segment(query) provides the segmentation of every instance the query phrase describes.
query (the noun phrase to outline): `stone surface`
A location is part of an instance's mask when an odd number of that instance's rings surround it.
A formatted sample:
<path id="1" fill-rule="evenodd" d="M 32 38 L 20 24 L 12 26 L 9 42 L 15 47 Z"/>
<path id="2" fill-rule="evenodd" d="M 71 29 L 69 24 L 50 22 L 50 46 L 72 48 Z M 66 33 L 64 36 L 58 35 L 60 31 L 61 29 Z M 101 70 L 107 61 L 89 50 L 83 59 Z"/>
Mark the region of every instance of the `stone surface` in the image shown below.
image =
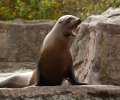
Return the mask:
<path id="1" fill-rule="evenodd" d="M 91 86 L 93 85 L 90 85 L 86 86 L 54 86 L 48 87 L 50 86 L 40 87 L 30 87 L 24 88 L 8 89 L 10 88 L 6 89 L 0 89 L 0 99 L 3 100 L 120 100 L 120 87 L 116 86 L 108 86 L 97 85 Z"/>
<path id="2" fill-rule="evenodd" d="M 120 9 L 114 9 L 110 8 L 102 14 L 100 15 L 93 15 L 87 18 L 80 26 L 77 37 L 76 38 L 71 49 L 74 61 L 74 65 L 77 78 L 80 81 L 88 82 L 90 84 L 107 84 L 120 85 Z"/>
<path id="3" fill-rule="evenodd" d="M 42 42 L 47 33 L 49 32 L 55 23 L 55 21 L 46 20 L 36 21 L 28 21 L 20 19 L 17 19 L 13 21 L 0 21 L 0 62 L 37 62 L 40 48 Z"/>
<path id="4" fill-rule="evenodd" d="M 12 21 L 0 21 L 0 81 L 11 75 L 22 73 L 26 71 L 28 71 L 32 69 L 35 69 L 37 65 L 37 60 L 38 62 L 40 48 L 43 40 L 46 35 L 51 29 L 55 23 L 55 21 L 53 20 L 39 20 L 29 21 L 21 19 L 20 20 L 19 18 Z"/>
<path id="5" fill-rule="evenodd" d="M 5 72 L 5 73 L 18 70 L 23 69 L 35 69 L 37 65 L 37 63 L 35 62 L 0 62 L 0 73 Z"/>

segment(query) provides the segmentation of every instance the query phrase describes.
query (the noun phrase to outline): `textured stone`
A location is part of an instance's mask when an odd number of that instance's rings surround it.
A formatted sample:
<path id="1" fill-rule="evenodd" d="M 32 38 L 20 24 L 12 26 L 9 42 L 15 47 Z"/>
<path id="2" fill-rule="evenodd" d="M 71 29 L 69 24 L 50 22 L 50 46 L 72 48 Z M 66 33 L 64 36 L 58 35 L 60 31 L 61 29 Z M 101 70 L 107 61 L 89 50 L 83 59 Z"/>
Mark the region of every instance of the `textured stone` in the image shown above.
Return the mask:
<path id="1" fill-rule="evenodd" d="M 76 75 L 79 81 L 86 82 L 87 82 L 90 84 L 107 84 L 120 85 L 120 15 L 120 9 L 114 9 L 110 8 L 102 14 L 100 15 L 93 15 L 89 17 L 81 24 L 79 29 L 78 34 L 73 44 L 72 49 L 71 49 L 74 61 L 74 63 Z"/>
<path id="2" fill-rule="evenodd" d="M 17 100 L 119 100 L 120 98 L 120 87 L 116 86 L 94 85 L 95 86 L 89 85 L 87 86 L 53 86 L 49 87 L 51 86 L 39 87 L 31 87 L 11 89 L 7 88 L 9 89 L 0 89 L 0 99 L 3 100 L 14 100 L 12 99 Z"/>
<path id="3" fill-rule="evenodd" d="M 36 62 L 38 58 L 40 47 L 43 40 L 46 35 L 51 29 L 55 22 L 55 21 L 46 20 L 36 21 L 27 21 L 18 19 L 11 22 L 9 21 L 0 21 L 0 61 L 3 62 Z"/>

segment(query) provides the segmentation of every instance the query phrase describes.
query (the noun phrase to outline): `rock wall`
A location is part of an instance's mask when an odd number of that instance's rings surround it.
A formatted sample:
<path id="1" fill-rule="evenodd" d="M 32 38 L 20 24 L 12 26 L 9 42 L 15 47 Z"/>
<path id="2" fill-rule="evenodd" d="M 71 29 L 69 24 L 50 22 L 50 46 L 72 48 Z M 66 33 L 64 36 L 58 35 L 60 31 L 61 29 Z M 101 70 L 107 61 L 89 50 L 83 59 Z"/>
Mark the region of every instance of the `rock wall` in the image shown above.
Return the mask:
<path id="1" fill-rule="evenodd" d="M 113 9 L 111 8 L 109 9 L 100 15 L 93 15 L 87 18 L 80 26 L 78 34 L 73 44 L 72 49 L 71 49 L 74 61 L 74 63 L 76 75 L 79 81 L 84 81 L 89 83 L 90 84 L 107 84 L 120 85 L 120 9 Z"/>
<path id="2" fill-rule="evenodd" d="M 10 21 L 0 21 L 0 62 L 37 62 L 38 57 L 39 53 L 40 46 L 43 40 L 46 35 L 51 29 L 55 22 L 56 21 L 45 20 L 37 21 L 27 21 L 20 19 L 16 19 L 18 20 Z"/>

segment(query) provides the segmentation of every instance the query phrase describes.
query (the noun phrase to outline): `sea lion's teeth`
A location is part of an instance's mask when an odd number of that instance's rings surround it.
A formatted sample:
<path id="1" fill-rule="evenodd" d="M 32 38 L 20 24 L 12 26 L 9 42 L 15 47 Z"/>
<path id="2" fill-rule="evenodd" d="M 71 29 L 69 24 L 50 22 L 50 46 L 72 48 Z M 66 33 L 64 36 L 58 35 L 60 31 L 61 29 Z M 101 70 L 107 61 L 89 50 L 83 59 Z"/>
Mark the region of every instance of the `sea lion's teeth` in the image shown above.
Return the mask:
<path id="1" fill-rule="evenodd" d="M 75 36 L 76 36 L 76 29 L 74 27 L 72 30 L 72 35 Z"/>

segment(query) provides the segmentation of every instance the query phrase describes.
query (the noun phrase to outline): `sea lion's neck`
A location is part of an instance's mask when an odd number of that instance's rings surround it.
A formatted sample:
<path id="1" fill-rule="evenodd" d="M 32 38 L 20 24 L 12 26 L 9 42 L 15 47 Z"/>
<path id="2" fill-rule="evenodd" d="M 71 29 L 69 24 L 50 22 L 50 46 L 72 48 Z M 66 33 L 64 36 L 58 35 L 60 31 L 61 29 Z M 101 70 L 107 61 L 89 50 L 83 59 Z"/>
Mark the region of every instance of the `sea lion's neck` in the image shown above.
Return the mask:
<path id="1" fill-rule="evenodd" d="M 71 48 L 69 46 L 69 39 L 66 39 L 64 36 L 62 37 L 61 38 L 62 34 L 63 33 L 56 33 L 52 31 L 49 33 L 48 34 L 45 39 L 43 43 L 43 45 L 42 49 L 45 50 L 47 48 L 48 49 L 49 48 L 53 49 L 52 48 L 60 50 L 63 50 Z M 60 36 L 58 35 L 60 34 Z M 61 51 L 61 52 L 62 52 L 63 51 Z"/>

